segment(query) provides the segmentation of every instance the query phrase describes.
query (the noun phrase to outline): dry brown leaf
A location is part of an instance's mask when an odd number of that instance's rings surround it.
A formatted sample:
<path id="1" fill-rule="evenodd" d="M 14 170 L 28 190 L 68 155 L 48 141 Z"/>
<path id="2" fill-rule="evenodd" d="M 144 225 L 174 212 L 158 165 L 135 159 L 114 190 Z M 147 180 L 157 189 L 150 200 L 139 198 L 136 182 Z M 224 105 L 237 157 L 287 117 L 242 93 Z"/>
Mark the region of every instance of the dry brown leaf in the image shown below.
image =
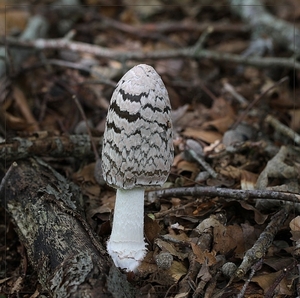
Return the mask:
<path id="1" fill-rule="evenodd" d="M 290 117 L 291 115 L 290 128 L 297 132 L 299 132 L 300 130 L 300 109 L 294 109 L 290 111 L 289 110 Z"/>
<path id="2" fill-rule="evenodd" d="M 291 229 L 291 231 L 295 231 L 300 232 L 300 216 L 295 217 L 293 220 L 292 219 L 289 225 Z"/>
<path id="3" fill-rule="evenodd" d="M 248 42 L 244 40 L 229 40 L 231 41 L 224 42 L 213 47 L 210 48 L 213 50 L 215 50 L 220 52 L 233 53 L 239 54 L 247 48 L 248 44 Z"/>
<path id="4" fill-rule="evenodd" d="M 289 225 L 290 227 L 292 236 L 291 239 L 297 242 L 299 242 L 300 238 L 300 216 L 295 217 L 293 220 L 292 219 Z"/>
<path id="5" fill-rule="evenodd" d="M 171 274 L 171 275 L 176 282 L 180 280 L 179 279 L 183 276 L 186 275 L 187 271 L 187 269 L 183 264 L 182 262 L 173 261 L 173 262 L 169 271 Z"/>
<path id="6" fill-rule="evenodd" d="M 197 129 L 198 128 L 187 127 L 182 134 L 185 136 L 194 138 L 199 139 L 205 142 L 210 144 L 216 142 L 214 141 L 221 140 L 223 135 L 218 132 L 214 131 L 209 131 L 203 130 L 199 128 Z"/>
<path id="7" fill-rule="evenodd" d="M 207 130 L 212 127 L 222 134 L 224 134 L 230 127 L 234 122 L 234 118 L 231 116 L 226 116 L 224 117 L 210 121 L 207 121 L 202 127 L 202 128 Z"/>
<path id="8" fill-rule="evenodd" d="M 255 188 L 256 183 L 258 176 L 258 175 L 253 173 L 246 170 L 241 170 L 241 189 L 244 190 L 254 190 Z"/>
<path id="9" fill-rule="evenodd" d="M 197 245 L 196 244 L 191 242 L 191 246 L 194 254 L 196 257 L 196 261 L 200 263 L 201 264 L 207 264 L 207 266 L 210 266 L 216 264 L 216 253 L 215 251 L 209 252 L 208 250 L 204 250 L 204 251 Z"/>
<path id="10" fill-rule="evenodd" d="M 91 163 L 80 169 L 80 170 L 73 174 L 73 179 L 78 183 L 90 182 L 91 183 L 96 184 L 96 179 L 95 181 L 94 173 L 95 163 Z"/>
<path id="11" fill-rule="evenodd" d="M 24 118 L 27 122 L 29 125 L 29 131 L 40 131 L 39 126 L 31 111 L 31 108 L 29 107 L 27 99 L 25 97 L 24 93 L 21 89 L 16 86 L 14 86 L 13 91 L 13 95 L 17 106 Z"/>
<path id="12" fill-rule="evenodd" d="M 152 219 L 148 216 L 146 215 L 144 218 L 144 227 L 146 239 L 147 239 L 152 245 L 154 241 L 158 236 L 161 229 L 157 221 Z"/>
<path id="13" fill-rule="evenodd" d="M 264 264 L 268 265 L 268 266 L 276 271 L 278 271 L 282 270 L 287 267 L 288 264 L 292 264 L 295 260 L 295 258 L 291 256 L 289 257 L 279 257 L 279 255 L 277 254 L 273 257 L 269 257 L 269 256 L 264 259 Z"/>
<path id="14" fill-rule="evenodd" d="M 212 277 L 211 273 L 209 269 L 209 267 L 205 262 L 201 267 L 199 272 L 197 276 L 197 278 L 201 279 L 201 281 L 209 282 L 210 281 Z"/>
<path id="15" fill-rule="evenodd" d="M 265 293 L 274 283 L 278 277 L 283 272 L 279 271 L 278 272 L 255 276 L 252 279 L 252 281 L 257 283 L 263 289 Z M 292 285 L 288 282 L 286 278 L 283 278 L 279 284 L 276 288 L 276 295 L 292 295 L 292 293 L 290 289 Z"/>
<path id="16" fill-rule="evenodd" d="M 246 190 L 248 190 L 255 189 L 255 185 L 258 177 L 258 175 L 248 171 L 237 168 L 233 166 L 230 165 L 219 169 L 219 173 L 224 176 L 240 181 L 241 185 L 241 189 Z"/>
<path id="17" fill-rule="evenodd" d="M 174 245 L 165 241 L 161 239 L 156 239 L 155 243 L 161 250 L 166 251 L 167 251 L 174 256 L 178 257 L 180 260 L 184 260 L 187 256 L 187 253 L 182 253 L 178 251 L 177 250 Z"/>
<path id="18" fill-rule="evenodd" d="M 91 185 L 84 183 L 86 184 L 81 185 L 82 190 L 84 194 L 88 195 L 90 197 L 95 198 L 99 198 L 100 190 L 100 186 L 97 184 Z"/>
<path id="19" fill-rule="evenodd" d="M 4 4 L 3 7 L 1 4 L 0 9 L 1 7 L 0 20 L 0 35 L 3 36 L 8 35 L 12 33 L 17 31 L 22 32 L 25 28 L 29 19 L 30 15 L 29 11 L 15 7 L 14 9 L 5 9 L 5 8 Z M 9 3 L 5 1 L 5 6 Z"/>
<path id="20" fill-rule="evenodd" d="M 194 174 L 198 173 L 199 171 L 198 167 L 196 163 L 189 162 L 184 160 L 181 160 L 177 165 L 177 169 L 179 174 L 181 174 L 183 172 L 190 172 Z"/>
<path id="21" fill-rule="evenodd" d="M 241 224 L 241 227 L 243 232 L 245 244 L 245 250 L 250 249 L 257 240 L 256 230 L 255 230 L 254 226 L 251 225 L 247 222 L 243 224 Z"/>
<path id="22" fill-rule="evenodd" d="M 213 250 L 220 253 L 221 254 L 225 254 L 229 252 L 230 251 L 234 250 L 236 256 L 238 257 L 242 257 L 245 251 L 245 244 L 244 235 L 242 230 L 241 227 L 235 224 L 236 225 L 230 225 L 226 226 L 222 225 L 215 226 L 213 230 L 214 236 L 214 243 Z"/>
<path id="23" fill-rule="evenodd" d="M 170 228 L 168 229 L 170 233 L 171 234 L 168 234 L 164 235 L 164 239 L 168 239 L 177 240 L 178 242 L 182 241 L 183 242 L 187 242 L 189 241 L 189 237 L 187 236 L 185 232 L 182 231 L 178 234 L 172 233 L 173 230 L 171 226 Z M 179 227 L 179 231 L 180 229 L 180 225 L 178 225 L 178 223 L 177 224 L 177 225 L 176 224 L 172 225 L 173 227 L 174 225 Z M 176 228 L 177 230 L 177 227 Z"/>
<path id="24" fill-rule="evenodd" d="M 214 99 L 213 105 L 210 111 L 210 115 L 214 120 L 219 119 L 224 117 L 228 117 L 233 118 L 235 115 L 235 113 L 232 107 L 228 101 L 227 101 L 222 97 L 218 97 L 215 101 Z"/>
<path id="25" fill-rule="evenodd" d="M 263 214 L 257 209 L 253 206 L 249 204 L 244 201 L 239 201 L 239 202 L 244 209 L 254 211 L 254 217 L 257 224 L 263 224 L 268 217 L 268 215 L 267 214 Z"/>
<path id="26" fill-rule="evenodd" d="M 1 108 L 0 109 L 0 114 L 1 120 L 5 119 L 6 128 L 9 129 L 23 131 L 29 128 L 30 127 L 28 123 L 26 121 L 19 117 L 13 115 L 7 112 L 3 112 Z"/>

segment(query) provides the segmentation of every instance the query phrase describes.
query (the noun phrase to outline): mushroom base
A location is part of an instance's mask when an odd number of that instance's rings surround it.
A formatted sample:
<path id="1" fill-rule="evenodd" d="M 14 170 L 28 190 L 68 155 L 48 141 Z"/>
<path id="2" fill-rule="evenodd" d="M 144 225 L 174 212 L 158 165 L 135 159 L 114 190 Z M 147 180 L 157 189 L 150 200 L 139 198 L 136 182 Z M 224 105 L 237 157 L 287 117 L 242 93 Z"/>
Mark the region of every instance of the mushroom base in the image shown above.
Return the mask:
<path id="1" fill-rule="evenodd" d="M 126 270 L 127 271 L 135 271 L 146 254 L 146 244 L 144 241 L 144 188 L 134 188 L 136 189 L 122 190 L 118 189 L 117 191 L 113 223 L 112 233 L 107 245 L 107 249 L 109 254 L 112 258 L 116 266 Z"/>

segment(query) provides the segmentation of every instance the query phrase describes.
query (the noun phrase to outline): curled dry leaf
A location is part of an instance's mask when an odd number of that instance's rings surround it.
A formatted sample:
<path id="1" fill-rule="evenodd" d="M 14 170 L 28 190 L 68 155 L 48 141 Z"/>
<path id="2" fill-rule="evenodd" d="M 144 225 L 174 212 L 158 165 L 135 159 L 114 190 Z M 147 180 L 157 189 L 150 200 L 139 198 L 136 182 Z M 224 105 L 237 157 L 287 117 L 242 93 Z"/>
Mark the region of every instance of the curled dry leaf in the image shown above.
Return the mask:
<path id="1" fill-rule="evenodd" d="M 188 172 L 193 174 L 191 175 L 195 177 L 195 176 L 199 171 L 197 164 L 193 162 L 190 162 L 183 160 L 179 162 L 177 166 L 178 172 L 178 174 L 180 174 L 184 172 Z"/>
<path id="2" fill-rule="evenodd" d="M 259 224 L 263 224 L 266 220 L 268 217 L 268 215 L 267 214 L 263 214 L 257 209 L 253 206 L 249 204 L 244 201 L 241 201 L 239 202 L 244 209 L 248 210 L 252 210 L 254 213 L 254 218 L 256 223 Z"/>
<path id="3" fill-rule="evenodd" d="M 191 242 L 191 246 L 194 254 L 196 257 L 196 261 L 201 264 L 205 264 L 208 266 L 210 266 L 216 264 L 216 253 L 215 251 L 209 252 L 208 250 L 204 250 L 204 251 L 196 244 Z"/>

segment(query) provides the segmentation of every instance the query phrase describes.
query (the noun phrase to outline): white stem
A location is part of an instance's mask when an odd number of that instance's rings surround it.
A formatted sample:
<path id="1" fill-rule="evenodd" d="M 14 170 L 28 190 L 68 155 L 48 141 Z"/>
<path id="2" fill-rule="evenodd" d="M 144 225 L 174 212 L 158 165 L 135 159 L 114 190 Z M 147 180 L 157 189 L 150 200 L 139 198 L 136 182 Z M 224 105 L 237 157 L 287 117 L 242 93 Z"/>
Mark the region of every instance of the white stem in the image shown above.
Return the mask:
<path id="1" fill-rule="evenodd" d="M 144 188 L 133 188 L 135 189 L 123 190 L 119 189 L 117 190 L 114 214 L 112 233 L 107 245 L 108 252 L 111 256 L 116 266 L 124 268 L 128 271 L 135 271 L 144 257 L 146 253 L 144 238 Z"/>

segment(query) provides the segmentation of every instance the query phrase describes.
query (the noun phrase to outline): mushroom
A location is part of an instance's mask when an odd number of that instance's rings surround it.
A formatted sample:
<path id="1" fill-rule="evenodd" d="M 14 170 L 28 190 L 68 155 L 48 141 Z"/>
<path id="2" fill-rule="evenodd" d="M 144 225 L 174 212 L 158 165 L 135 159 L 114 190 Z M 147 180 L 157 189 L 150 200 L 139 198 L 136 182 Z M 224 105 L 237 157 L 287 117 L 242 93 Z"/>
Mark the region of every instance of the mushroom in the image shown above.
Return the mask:
<path id="1" fill-rule="evenodd" d="M 111 186 L 117 189 L 112 230 L 111 236 L 107 243 L 107 249 L 116 266 L 129 271 L 135 271 L 146 254 L 146 244 L 144 240 L 144 194 L 146 186 L 162 185 L 167 179 L 173 160 L 173 135 L 171 119 L 171 107 L 167 91 L 161 78 L 151 66 L 145 64 L 141 64 L 132 68 L 120 79 L 112 96 L 107 116 L 106 125 L 103 138 L 102 157 L 102 167 L 104 180 Z"/>

